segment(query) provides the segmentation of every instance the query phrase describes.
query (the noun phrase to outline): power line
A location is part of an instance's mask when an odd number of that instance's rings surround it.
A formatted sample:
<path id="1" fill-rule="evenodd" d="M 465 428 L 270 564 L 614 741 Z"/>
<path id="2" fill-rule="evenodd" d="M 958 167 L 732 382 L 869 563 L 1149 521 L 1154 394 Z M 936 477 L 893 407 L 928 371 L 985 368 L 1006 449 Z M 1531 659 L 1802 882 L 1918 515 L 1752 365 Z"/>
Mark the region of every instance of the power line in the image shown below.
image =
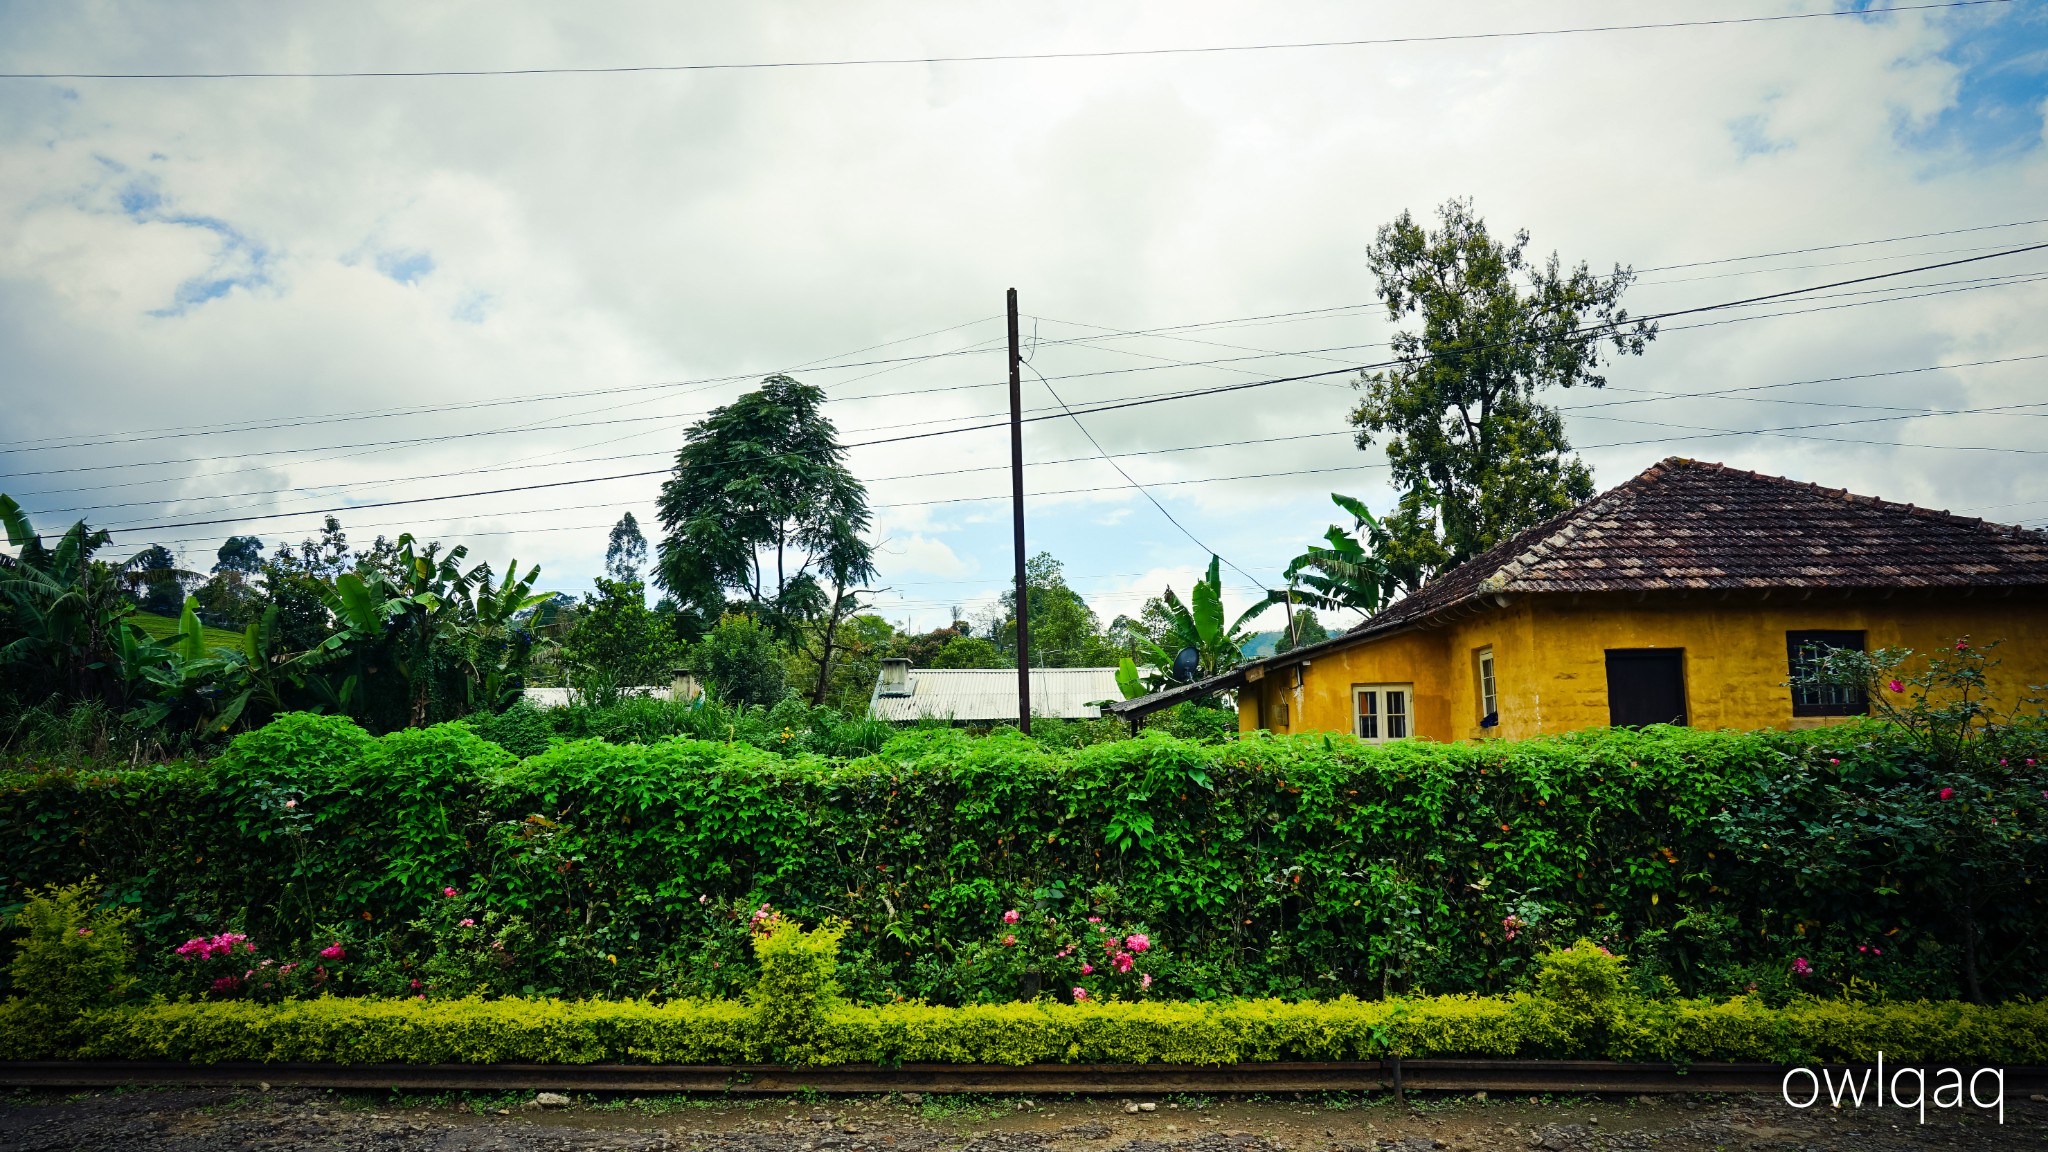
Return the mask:
<path id="1" fill-rule="evenodd" d="M 1199 539 L 1184 525 L 1143 485 L 1137 482 L 1102 446 L 1046 379 L 1028 360 L 1023 365 L 1031 370 L 1040 382 L 1096 450 L 1102 460 L 1107 463 L 1134 489 L 1142 495 L 1177 529 L 1200 549 L 1218 558 L 1241 575 L 1257 584 L 1257 578 Z"/>
<path id="2" fill-rule="evenodd" d="M 73 80 L 206 80 L 467 78 L 554 75 L 595 75 L 817 69 L 888 66 L 1136 58 L 1462 42 L 1776 23 L 1848 16 L 1860 17 L 2005 4 L 2013 0 L 1950 0 L 1946 2 L 1759 16 L 1567 27 L 1562 28 L 1166 48 L 1146 48 L 912 57 L 882 57 L 787 61 L 470 69 L 174 72 L 0 72 L 0 79 Z"/>
<path id="3" fill-rule="evenodd" d="M 1638 274 L 1691 268 L 1851 248 L 2028 226 L 2048 222 L 2048 216 L 2009 223 L 1983 225 L 1850 242 L 1782 250 L 1745 256 L 1721 258 L 1651 267 L 1635 270 Z"/>
<path id="4" fill-rule="evenodd" d="M 1669 317 L 1700 314 L 1966 264 L 2048 248 L 2046 243 L 1929 265 L 1705 305 L 1582 327 L 1576 334 L 1595 337 L 1624 323 L 1644 324 Z M 1127 409 L 1177 400 L 1216 395 L 1381 367 L 1397 367 L 1404 361 L 1396 360 L 1374 365 L 1359 365 L 1291 376 L 1221 385 L 1155 396 L 1110 402 L 1078 410 L 1062 405 L 1063 412 L 1024 417 L 1025 423 Z M 238 523 L 300 515 L 324 515 L 361 508 L 397 506 L 462 498 L 465 493 L 343 506 L 336 508 L 132 527 L 124 531 L 148 531 Z M 897 443 L 1008 426 L 1004 423 L 972 425 L 886 437 L 841 445 L 847 449 Z M 504 488 L 465 495 L 494 495 L 664 474 L 666 469 Z M 760 459 L 780 458 L 791 453 L 778 453 Z"/>
<path id="5" fill-rule="evenodd" d="M 1860 373 L 1769 384 L 1693 392 L 1675 392 L 1623 388 L 1609 384 L 1607 390 L 1646 392 L 1646 399 L 1625 399 L 1559 407 L 1563 412 L 1582 412 L 1590 409 L 1650 403 L 1672 399 L 1721 398 L 1731 397 L 1787 404 L 1823 404 L 1833 407 L 1866 408 L 1884 408 L 1889 406 L 1866 405 L 1837 401 L 1784 401 L 1745 397 L 1738 394 L 1823 383 L 1843 382 L 2048 359 L 2048 353 L 2044 353 L 1958 363 Z"/>
<path id="6" fill-rule="evenodd" d="M 245 422 L 233 425 L 192 425 L 92 440 L 44 437 L 0 444 L 0 452 L 62 450 L 328 424 L 677 389 L 710 387 L 779 373 L 826 371 L 882 365 L 904 365 L 989 351 L 986 340 L 964 348 L 914 356 L 842 363 L 843 358 L 987 322 L 984 318 L 884 342 L 783 369 L 581 391 L 493 398 L 442 405 L 420 405 Z M 1309 357 L 1389 344 L 1381 341 L 1296 351 L 1245 349 L 1256 354 L 1188 362 L 1107 346 L 1108 341 L 1154 336 L 1166 339 L 1190 339 L 1173 333 L 1222 327 L 1246 327 L 1295 322 L 1376 307 L 1375 303 L 1358 303 L 1139 329 L 1118 329 L 1046 317 L 1051 322 L 1101 330 L 1099 335 L 1041 342 L 1047 345 L 1098 345 L 1105 351 L 1164 360 L 1171 366 L 1210 366 L 1277 357 Z M 1641 269 L 1638 273 L 1732 263 L 1785 255 L 1835 250 L 2047 223 L 2047 217 L 1685 263 Z M 852 401 L 936 392 L 1001 387 L 1001 381 L 911 391 L 872 393 L 833 399 Z M 437 437 L 276 450 L 279 455 L 346 448 L 399 446 L 441 439 Z M 1702 279 L 1829 267 L 1903 257 L 1873 257 L 1862 259 L 1732 273 Z M 1059 380 L 1137 372 L 1146 368 L 1125 368 L 1054 376 Z M 184 460 L 135 462 L 100 467 L 145 467 L 205 461 L 189 458 Z M 1688 281 L 1642 282 L 1643 287 Z M 499 434 L 530 429 L 522 427 L 484 433 Z M 1245 346 L 1189 340 L 1229 348 Z M 1945 251 L 1985 251 L 1988 246 Z M 583 425 L 543 425 L 548 429 Z"/>

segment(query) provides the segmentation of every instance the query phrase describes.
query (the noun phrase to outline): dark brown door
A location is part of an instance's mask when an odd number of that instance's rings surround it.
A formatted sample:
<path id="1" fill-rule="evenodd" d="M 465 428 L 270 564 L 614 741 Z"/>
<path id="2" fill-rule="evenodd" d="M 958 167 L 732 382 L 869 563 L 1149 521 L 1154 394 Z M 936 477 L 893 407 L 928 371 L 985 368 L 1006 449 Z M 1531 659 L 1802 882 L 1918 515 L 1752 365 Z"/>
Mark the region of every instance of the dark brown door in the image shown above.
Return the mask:
<path id="1" fill-rule="evenodd" d="M 1605 654 L 1611 725 L 1616 727 L 1661 724 L 1685 725 L 1686 717 L 1683 666 L 1683 649 L 1608 649 Z"/>

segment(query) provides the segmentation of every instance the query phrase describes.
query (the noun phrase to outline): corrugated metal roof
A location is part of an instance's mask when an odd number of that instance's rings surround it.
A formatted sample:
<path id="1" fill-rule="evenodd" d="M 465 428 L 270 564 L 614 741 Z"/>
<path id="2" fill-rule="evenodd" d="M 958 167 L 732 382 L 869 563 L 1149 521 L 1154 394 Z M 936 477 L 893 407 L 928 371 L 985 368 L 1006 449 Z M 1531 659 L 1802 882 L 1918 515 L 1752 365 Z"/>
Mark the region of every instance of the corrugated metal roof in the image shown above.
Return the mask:
<path id="1" fill-rule="evenodd" d="M 927 718 L 973 723 L 1018 720 L 1017 673 L 1013 670 L 957 669 L 916 669 L 909 672 L 909 695 L 873 696 L 870 715 L 887 721 L 912 721 Z M 1032 669 L 1031 674 L 1032 715 L 1072 719 L 1095 718 L 1101 714 L 1094 702 L 1121 699 L 1114 668 Z"/>
<path id="2" fill-rule="evenodd" d="M 575 696 L 573 690 L 565 687 L 528 687 L 523 690 L 523 698 L 531 705 L 542 708 L 556 708 L 569 706 Z M 618 691 L 621 696 L 648 697 L 666 700 L 673 698 L 673 690 L 670 685 L 622 687 Z"/>

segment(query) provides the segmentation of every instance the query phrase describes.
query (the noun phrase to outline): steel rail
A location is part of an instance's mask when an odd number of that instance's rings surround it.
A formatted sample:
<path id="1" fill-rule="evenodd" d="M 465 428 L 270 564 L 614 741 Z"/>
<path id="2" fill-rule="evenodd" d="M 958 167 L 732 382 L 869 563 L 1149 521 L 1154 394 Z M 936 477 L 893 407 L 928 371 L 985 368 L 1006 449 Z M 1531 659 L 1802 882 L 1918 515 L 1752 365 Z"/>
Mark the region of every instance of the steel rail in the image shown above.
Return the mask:
<path id="1" fill-rule="evenodd" d="M 1390 1059 L 1352 1062 L 1262 1062 L 1223 1066 L 1172 1064 L 1048 1064 L 1021 1066 L 942 1064 L 800 1068 L 783 1065 L 479 1064 L 192 1063 L 160 1061 L 0 1061 L 0 1086 L 79 1088 L 151 1085 L 216 1086 L 282 1086 L 347 1089 L 700 1093 L 771 1095 L 808 1092 L 860 1094 L 889 1092 L 1019 1094 L 1283 1093 L 1381 1091 L 1616 1094 L 1777 1092 L 1791 1065 L 1756 1063 L 1623 1063 L 1606 1061 Z M 2048 1090 L 2048 1066 L 2006 1067 L 2006 1090 L 2025 1093 Z"/>

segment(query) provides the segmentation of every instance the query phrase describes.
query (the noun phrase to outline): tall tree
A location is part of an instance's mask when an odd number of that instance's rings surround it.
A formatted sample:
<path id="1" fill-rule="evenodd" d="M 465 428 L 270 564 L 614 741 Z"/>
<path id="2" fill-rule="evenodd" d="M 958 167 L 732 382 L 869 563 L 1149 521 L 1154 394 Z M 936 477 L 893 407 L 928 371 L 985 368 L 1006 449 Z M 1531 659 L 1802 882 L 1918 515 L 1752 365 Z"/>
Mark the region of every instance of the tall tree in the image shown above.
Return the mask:
<path id="1" fill-rule="evenodd" d="M 1351 415 L 1361 449 L 1382 439 L 1401 501 L 1385 525 L 1389 539 L 1382 553 L 1397 581 L 1412 590 L 1442 567 L 1458 563 L 1592 495 L 1591 471 L 1570 450 L 1559 411 L 1538 399 L 1547 387 L 1602 386 L 1603 354 L 1640 355 L 1657 333 L 1654 323 L 1631 320 L 1619 301 L 1635 275 L 1624 266 L 1596 276 L 1583 262 L 1566 270 L 1555 253 L 1539 264 L 1525 257 L 1530 235 L 1519 230 L 1507 244 L 1494 239 L 1468 200 L 1452 199 L 1438 210 L 1439 227 L 1427 231 L 1406 212 L 1380 229 L 1367 257 L 1391 320 L 1420 317 L 1420 329 L 1399 331 L 1393 344 L 1400 364 L 1390 370 L 1365 374 L 1358 383 L 1365 397 Z"/>
<path id="2" fill-rule="evenodd" d="M 209 625 L 241 627 L 255 621 L 262 611 L 262 602 L 253 585 L 253 578 L 263 566 L 263 543 L 258 537 L 238 534 L 229 538 L 217 551 L 217 559 L 209 579 L 194 592 L 200 617 Z"/>
<path id="3" fill-rule="evenodd" d="M 629 509 L 612 529 L 609 538 L 605 562 L 607 574 L 614 583 L 641 583 L 641 570 L 646 561 L 648 551 L 647 543 L 633 514 Z"/>
<path id="4" fill-rule="evenodd" d="M 864 488 L 845 466 L 833 423 L 822 414 L 824 391 L 781 374 L 766 378 L 761 388 L 713 411 L 688 430 L 670 478 L 663 485 L 658 508 L 665 534 L 659 546 L 657 580 L 677 601 L 678 610 L 708 623 L 722 614 L 727 591 L 737 593 L 747 609 L 780 637 L 792 637 L 803 622 L 820 619 L 844 591 L 874 576 L 872 546 L 862 538 L 870 524 Z"/>
<path id="5" fill-rule="evenodd" d="M 1030 664 L 1037 667 L 1093 667 L 1113 664 L 1118 656 L 1114 644 L 1102 635 L 1099 618 L 1083 597 L 1064 582 L 1063 564 L 1048 552 L 1039 552 L 1026 561 L 1026 589 L 1031 643 Z M 999 596 L 1003 617 L 995 638 L 999 646 L 1013 655 L 1017 647 L 1016 593 L 1010 589 Z"/>
<path id="6" fill-rule="evenodd" d="M 260 569 L 263 558 L 263 543 L 261 539 L 250 535 L 236 535 L 230 537 L 217 551 L 217 564 L 212 568 L 213 573 L 234 572 L 250 576 Z"/>

